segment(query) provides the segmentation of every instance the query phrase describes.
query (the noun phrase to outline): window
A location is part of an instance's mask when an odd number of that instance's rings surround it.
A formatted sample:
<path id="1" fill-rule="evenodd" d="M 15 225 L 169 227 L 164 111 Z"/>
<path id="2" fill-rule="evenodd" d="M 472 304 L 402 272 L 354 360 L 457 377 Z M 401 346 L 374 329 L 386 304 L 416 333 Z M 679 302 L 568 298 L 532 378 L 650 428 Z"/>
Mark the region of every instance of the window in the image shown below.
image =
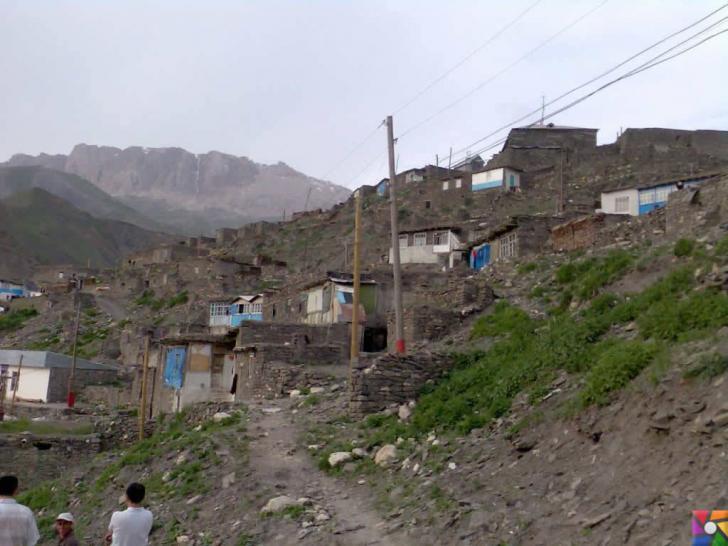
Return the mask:
<path id="1" fill-rule="evenodd" d="M 628 213 L 630 208 L 629 201 L 629 196 L 625 196 L 623 197 L 617 197 L 615 200 L 615 213 Z"/>
<path id="2" fill-rule="evenodd" d="M 639 201 L 640 205 L 653 204 L 655 201 L 655 190 L 646 190 L 639 193 Z"/>
<path id="3" fill-rule="evenodd" d="M 221 316 L 225 316 L 230 314 L 230 306 L 226 303 L 212 303 L 210 306 L 210 316 L 212 317 Z"/>
<path id="4" fill-rule="evenodd" d="M 442 187 L 443 191 L 447 191 L 449 188 L 449 181 L 445 181 L 442 183 Z"/>
<path id="5" fill-rule="evenodd" d="M 516 232 L 512 232 L 500 238 L 500 258 L 511 258 L 517 256 L 517 236 Z"/>
<path id="6" fill-rule="evenodd" d="M 421 233 L 415 233 L 414 236 L 414 246 L 425 246 L 427 243 L 427 234 L 423 232 L 419 232 Z"/>
<path id="7" fill-rule="evenodd" d="M 443 231 L 441 232 L 436 232 L 433 237 L 433 245 L 447 245 L 449 242 L 449 231 Z"/>
<path id="8" fill-rule="evenodd" d="M 425 202 L 425 207 L 426 209 L 430 209 L 431 207 L 431 201 L 427 200 Z"/>
<path id="9" fill-rule="evenodd" d="M 399 238 L 399 244 L 400 248 L 409 246 L 408 245 L 408 235 L 404 234 L 406 235 L 400 235 Z"/>
<path id="10" fill-rule="evenodd" d="M 659 203 L 660 202 L 667 202 L 669 194 L 673 191 L 673 186 L 666 186 L 664 187 L 657 188 L 655 201 Z"/>
<path id="11" fill-rule="evenodd" d="M 455 188 L 459 188 L 458 189 L 462 187 L 462 179 L 456 179 L 455 182 Z"/>

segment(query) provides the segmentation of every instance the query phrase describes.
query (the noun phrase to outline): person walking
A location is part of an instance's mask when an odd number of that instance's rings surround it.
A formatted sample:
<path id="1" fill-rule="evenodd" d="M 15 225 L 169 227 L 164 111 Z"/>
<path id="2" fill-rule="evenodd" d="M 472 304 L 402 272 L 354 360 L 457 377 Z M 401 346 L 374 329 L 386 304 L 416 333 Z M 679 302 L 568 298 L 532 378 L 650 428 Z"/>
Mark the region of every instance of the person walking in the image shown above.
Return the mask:
<path id="1" fill-rule="evenodd" d="M 19 489 L 19 482 L 17 477 L 9 475 L 0 477 L 0 546 L 35 546 L 40 538 L 34 516 L 31 510 L 27 507 L 18 503 L 15 499 Z"/>
<path id="2" fill-rule="evenodd" d="M 113 546 L 146 546 L 148 542 L 148 537 L 152 527 L 153 517 L 152 512 L 140 506 L 145 496 L 145 487 L 140 483 L 132 483 L 127 487 L 125 497 L 127 509 L 123 511 L 117 511 L 112 514 L 105 540 Z"/>
<path id="3" fill-rule="evenodd" d="M 62 513 L 56 518 L 55 529 L 59 537 L 58 546 L 79 546 L 79 543 L 74 534 L 74 518 L 71 513 L 65 512 L 67 513 Z"/>

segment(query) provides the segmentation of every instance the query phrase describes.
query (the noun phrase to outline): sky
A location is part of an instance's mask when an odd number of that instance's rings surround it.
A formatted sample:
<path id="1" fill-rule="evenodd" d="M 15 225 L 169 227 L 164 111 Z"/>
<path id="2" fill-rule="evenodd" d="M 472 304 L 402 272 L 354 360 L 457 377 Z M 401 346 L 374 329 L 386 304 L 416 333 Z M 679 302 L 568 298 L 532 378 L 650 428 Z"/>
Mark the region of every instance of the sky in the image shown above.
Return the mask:
<path id="1" fill-rule="evenodd" d="M 379 125 L 388 114 L 393 114 L 398 170 L 439 161 L 446 164 L 452 146 L 455 159 L 479 147 L 471 143 L 539 108 L 541 104 L 598 75 L 656 41 L 721 7 L 723 0 L 438 0 L 254 0 L 123 0 L 0 0 L 0 162 L 17 153 L 68 153 L 76 143 L 119 146 L 181 147 L 197 154 L 216 150 L 267 163 L 282 161 L 307 174 L 351 187 L 374 183 L 387 175 L 386 130 Z M 728 129 L 728 32 L 675 59 L 615 85 L 549 120 L 557 124 L 599 128 L 599 143 L 612 142 L 622 127 L 654 127 Z M 610 75 L 617 76 L 677 42 L 673 40 Z M 681 38 L 727 16 L 726 8 Z M 575 98 L 610 78 L 605 78 L 568 98 Z M 546 116 L 568 100 L 546 107 Z M 587 12 L 583 20 L 552 37 Z M 491 143 L 507 133 L 502 132 L 482 142 Z M 460 66 L 425 89 L 460 62 Z M 712 31 L 728 28 L 728 20 Z"/>

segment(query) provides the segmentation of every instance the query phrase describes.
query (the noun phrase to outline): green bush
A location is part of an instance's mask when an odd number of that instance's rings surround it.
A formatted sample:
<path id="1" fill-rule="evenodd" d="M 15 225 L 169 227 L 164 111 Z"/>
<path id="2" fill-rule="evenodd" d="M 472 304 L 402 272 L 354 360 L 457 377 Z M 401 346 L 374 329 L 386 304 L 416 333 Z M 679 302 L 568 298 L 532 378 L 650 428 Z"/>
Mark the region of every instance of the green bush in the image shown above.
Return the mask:
<path id="1" fill-rule="evenodd" d="M 499 301 L 491 314 L 478 318 L 472 328 L 470 335 L 470 339 L 479 339 L 485 337 L 489 337 L 502 336 L 509 333 L 524 333 L 533 330 L 533 323 L 528 314 L 519 308 L 512 306 L 505 301 Z"/>
<path id="2" fill-rule="evenodd" d="M 695 241 L 693 240 L 681 238 L 674 244 L 673 252 L 676 257 L 684 257 L 692 255 L 692 254 L 695 249 Z"/>
<path id="3" fill-rule="evenodd" d="M 655 344 L 638 341 L 615 341 L 606 342 L 608 347 L 600 356 L 587 375 L 585 387 L 581 394 L 581 403 L 585 406 L 592 404 L 605 404 L 608 400 L 608 395 L 614 391 L 623 388 L 647 366 L 652 362 L 657 350 Z"/>
<path id="4" fill-rule="evenodd" d="M 687 296 L 676 301 L 672 299 L 665 299 L 656 303 L 637 319 L 642 336 L 673 341 L 679 341 L 689 339 L 709 330 L 728 325 L 728 295 L 722 292 L 705 291 L 691 293 Z"/>
<path id="5" fill-rule="evenodd" d="M 188 292 L 185 290 L 172 297 L 167 303 L 167 307 L 170 308 L 187 303 L 189 298 L 188 297 Z"/>
<path id="6" fill-rule="evenodd" d="M 0 332 L 5 331 L 13 331 L 21 328 L 27 320 L 38 315 L 37 309 L 21 309 L 12 311 L 0 316 Z"/>

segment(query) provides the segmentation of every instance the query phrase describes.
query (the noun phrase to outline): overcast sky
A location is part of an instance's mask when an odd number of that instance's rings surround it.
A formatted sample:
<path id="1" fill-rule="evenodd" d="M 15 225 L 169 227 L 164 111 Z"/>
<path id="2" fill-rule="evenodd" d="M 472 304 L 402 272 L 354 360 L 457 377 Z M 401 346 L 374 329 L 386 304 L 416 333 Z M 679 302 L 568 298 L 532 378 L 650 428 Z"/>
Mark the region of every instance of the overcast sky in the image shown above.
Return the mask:
<path id="1" fill-rule="evenodd" d="M 154 147 L 179 146 L 196 153 L 217 150 L 268 163 L 283 161 L 307 174 L 350 186 L 374 182 L 386 174 L 384 128 L 371 134 L 386 115 L 393 112 L 396 136 L 491 79 L 472 95 L 400 139 L 397 149 L 400 170 L 444 157 L 451 146 L 456 150 L 540 106 L 542 94 L 548 100 L 608 69 L 644 47 L 721 6 L 724 0 L 610 0 L 576 25 L 507 70 L 519 58 L 604 0 L 542 0 L 524 17 L 408 107 L 398 110 L 423 88 L 493 36 L 536 0 L 289 1 L 159 0 L 129 1 L 0 0 L 0 161 L 15 153 L 68 153 L 75 143 Z M 728 32 L 683 56 L 619 84 L 551 120 L 556 123 L 600 128 L 600 143 L 613 141 L 620 127 L 728 128 Z M 372 135 L 354 154 L 340 162 L 365 136 Z M 711 20 L 728 15 L 726 8 Z"/>

